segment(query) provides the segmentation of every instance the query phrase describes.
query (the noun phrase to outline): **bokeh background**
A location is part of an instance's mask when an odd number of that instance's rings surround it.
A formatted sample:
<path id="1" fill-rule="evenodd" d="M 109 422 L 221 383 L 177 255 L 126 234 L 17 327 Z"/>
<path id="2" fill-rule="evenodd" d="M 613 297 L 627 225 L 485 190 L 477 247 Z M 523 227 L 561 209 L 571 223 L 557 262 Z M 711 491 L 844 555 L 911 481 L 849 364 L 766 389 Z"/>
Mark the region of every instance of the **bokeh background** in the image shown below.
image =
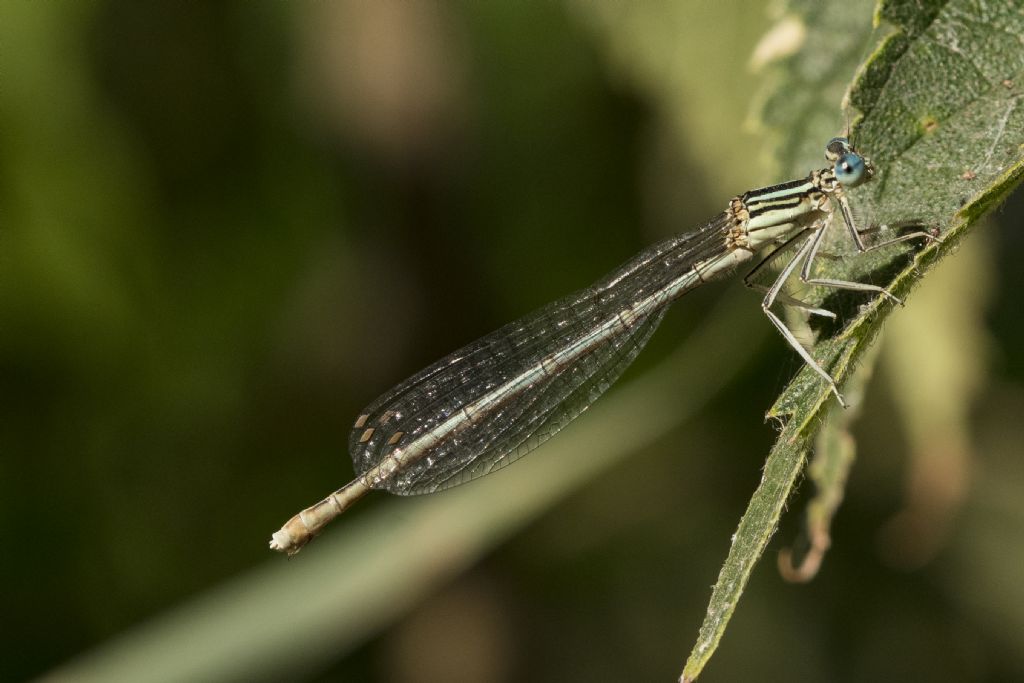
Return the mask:
<path id="1" fill-rule="evenodd" d="M 130 680 L 178 679 L 197 645 L 160 634 L 202 631 L 205 657 L 243 642 L 197 680 L 565 681 L 674 680 L 696 635 L 709 593 L 775 432 L 762 416 L 799 363 L 760 315 L 757 297 L 736 284 L 708 286 L 675 308 L 622 384 L 664 381 L 678 393 L 634 400 L 633 409 L 653 412 L 680 405 L 678 424 L 648 439 L 630 423 L 601 425 L 636 442 L 630 453 L 558 492 L 473 548 L 433 545 L 433 563 L 412 562 L 379 516 L 409 525 L 419 502 L 374 494 L 290 563 L 266 550 L 266 540 L 285 519 L 352 477 L 345 446 L 351 421 L 377 394 L 445 353 L 603 274 L 647 244 L 702 222 L 737 192 L 780 180 L 763 133 L 750 124 L 768 76 L 749 67 L 753 47 L 776 19 L 757 2 L 469 2 L 137 3 L 124 0 L 35 3 L 5 0 L 0 7 L 0 517 L 3 599 L 0 679 L 98 680 L 130 674 L 118 664 L 160 649 Z M 935 272 L 892 321 L 856 432 L 860 451 L 821 574 L 809 586 L 784 583 L 774 558 L 794 538 L 810 486 L 801 487 L 703 680 L 1020 680 L 1024 675 L 1024 324 L 1020 311 L 1023 200 L 1017 195 Z M 230 611 L 257 634 L 276 624 L 263 602 L 317 603 L 362 557 L 355 539 L 313 586 L 303 572 L 355 529 L 389 551 L 404 574 L 376 564 L 379 601 L 394 594 L 401 609 L 340 607 L 325 599 L 320 623 L 290 613 L 297 641 L 201 630 Z M 598 407 L 529 459 L 553 459 L 605 416 Z M 722 385 L 664 374 L 681 343 L 691 364 L 723 377 Z M 726 335 L 699 335 L 727 319 Z M 486 480 L 513 477 L 525 461 Z"/>

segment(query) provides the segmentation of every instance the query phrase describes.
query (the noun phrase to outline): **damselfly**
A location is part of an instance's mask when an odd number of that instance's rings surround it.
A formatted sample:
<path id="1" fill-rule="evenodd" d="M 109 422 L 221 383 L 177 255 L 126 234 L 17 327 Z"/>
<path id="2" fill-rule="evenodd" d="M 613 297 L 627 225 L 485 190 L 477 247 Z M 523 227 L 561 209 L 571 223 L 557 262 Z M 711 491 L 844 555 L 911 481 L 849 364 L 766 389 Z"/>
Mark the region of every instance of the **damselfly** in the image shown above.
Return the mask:
<path id="1" fill-rule="evenodd" d="M 845 190 L 866 182 L 875 174 L 870 160 L 856 152 L 846 138 L 834 138 L 826 145 L 827 168 L 813 171 L 805 178 L 747 192 L 732 199 L 726 210 L 698 229 L 653 245 L 590 287 L 552 303 L 450 354 L 381 396 L 355 420 L 348 443 L 357 475 L 355 480 L 292 518 L 273 536 L 270 547 L 293 555 L 329 522 L 374 488 L 402 495 L 429 493 L 454 486 L 501 468 L 539 446 L 594 402 L 635 358 L 661 320 L 670 303 L 706 281 L 723 276 L 762 251 L 775 246 L 756 269 L 790 247 L 797 248 L 761 301 L 764 313 L 807 364 L 826 382 L 842 405 L 843 401 L 833 378 L 820 366 L 771 307 L 784 296 L 783 287 L 798 269 L 800 281 L 812 285 L 874 293 L 896 300 L 886 289 L 872 284 L 813 277 L 813 265 L 837 210 L 858 252 L 913 238 L 938 239 L 926 232 L 915 232 L 867 247 L 855 223 Z M 810 307 L 812 313 L 835 317 L 831 312 Z"/>

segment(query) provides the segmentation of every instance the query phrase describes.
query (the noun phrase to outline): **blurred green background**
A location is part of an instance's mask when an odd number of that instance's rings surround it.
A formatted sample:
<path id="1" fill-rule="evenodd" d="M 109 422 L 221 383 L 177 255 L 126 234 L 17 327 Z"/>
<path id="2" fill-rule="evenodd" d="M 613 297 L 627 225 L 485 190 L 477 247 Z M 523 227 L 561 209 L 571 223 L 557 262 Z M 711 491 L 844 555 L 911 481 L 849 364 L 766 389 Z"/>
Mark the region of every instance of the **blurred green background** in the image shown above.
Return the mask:
<path id="1" fill-rule="evenodd" d="M 268 538 L 290 515 L 352 478 L 345 447 L 352 418 L 379 393 L 442 355 L 558 296 L 588 284 L 647 244 L 700 223 L 741 190 L 783 180 L 749 121 L 765 77 L 748 66 L 753 47 L 774 21 L 758 2 L 417 2 L 4 2 L 0 6 L 0 353 L 3 387 L 0 517 L 4 609 L 0 680 L 23 680 L 67 665 L 50 680 L 81 680 L 91 652 L 131 652 L 134 634 L 187 609 L 198 624 L 211 594 L 263 627 L 258 586 L 269 571 L 286 582 L 362 519 L 411 504 L 379 493 L 358 505 L 291 563 L 267 551 Z M 822 572 L 809 586 L 787 585 L 774 569 L 775 555 L 795 537 L 809 486 L 802 487 L 703 680 L 1022 680 L 1024 671 L 1024 321 L 1020 311 L 1023 200 L 1017 195 L 915 294 L 893 322 L 858 430 L 859 454 Z M 735 378 L 713 396 L 696 386 L 700 411 L 536 515 L 453 575 L 423 587 L 414 605 L 352 637 L 326 627 L 305 666 L 276 666 L 273 646 L 251 646 L 259 671 L 209 674 L 209 679 L 447 681 L 675 680 L 696 634 L 710 590 L 775 433 L 762 416 L 799 362 L 760 315 L 757 297 L 735 284 L 706 287 L 675 308 L 623 383 L 648 373 L 706 321 L 741 308 L 742 360 L 708 344 L 697 354 L 708 367 L 737 367 Z M 575 425 L 531 458 L 553 457 L 574 438 Z M 177 674 L 154 661 L 145 678 L 170 681 Z M 317 586 L 294 585 L 295 602 L 316 600 Z M 168 642 L 169 657 L 188 660 L 192 653 Z M 223 600 L 242 581 L 254 591 Z"/>

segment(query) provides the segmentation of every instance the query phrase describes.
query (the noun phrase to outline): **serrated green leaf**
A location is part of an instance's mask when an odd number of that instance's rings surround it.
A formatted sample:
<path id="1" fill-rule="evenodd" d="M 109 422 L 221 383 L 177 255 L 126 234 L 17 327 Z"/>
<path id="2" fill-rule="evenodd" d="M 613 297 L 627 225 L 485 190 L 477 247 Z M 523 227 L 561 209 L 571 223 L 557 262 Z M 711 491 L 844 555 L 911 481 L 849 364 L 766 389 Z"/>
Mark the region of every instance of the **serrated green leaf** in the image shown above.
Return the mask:
<path id="1" fill-rule="evenodd" d="M 856 255 L 837 230 L 827 246 L 832 253 L 852 256 L 823 262 L 816 276 L 881 284 L 903 299 L 928 268 L 953 250 L 975 221 L 1019 185 L 1024 169 L 1024 109 L 1021 105 L 1024 88 L 1024 12 L 1020 2 L 982 3 L 959 1 L 889 0 L 881 2 L 875 16 L 888 30 L 850 88 L 849 102 L 859 115 L 850 134 L 858 148 L 872 159 L 878 172 L 875 180 L 850 193 L 862 221 L 866 216 L 876 225 L 916 219 L 941 233 L 944 242 L 919 248 L 903 247 Z M 785 425 L 767 460 L 762 481 L 752 498 L 716 584 L 700 634 L 684 670 L 682 680 L 696 679 L 716 647 L 753 568 L 772 534 L 830 404 L 829 388 L 808 368 L 803 368 L 781 394 L 768 415 Z M 812 352 L 842 387 L 864 354 L 894 305 L 887 300 L 817 288 L 802 298 L 841 314 L 838 329 L 823 331 Z M 814 107 L 813 97 L 800 100 L 792 92 L 782 95 L 806 102 L 810 111 L 789 112 L 788 130 L 805 138 L 812 127 L 806 123 L 824 118 Z M 791 62 L 819 59 L 820 55 L 803 50 Z M 768 106 L 769 121 L 780 126 L 782 119 Z M 819 18 L 814 11 L 803 14 L 806 21 Z"/>

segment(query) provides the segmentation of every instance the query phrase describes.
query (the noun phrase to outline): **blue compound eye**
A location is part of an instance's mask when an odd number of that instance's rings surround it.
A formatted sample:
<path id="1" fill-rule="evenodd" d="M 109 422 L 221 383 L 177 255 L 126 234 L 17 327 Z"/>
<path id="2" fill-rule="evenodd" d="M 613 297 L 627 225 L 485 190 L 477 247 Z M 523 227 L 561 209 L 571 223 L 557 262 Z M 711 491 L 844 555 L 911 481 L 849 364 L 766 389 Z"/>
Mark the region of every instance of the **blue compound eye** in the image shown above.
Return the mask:
<path id="1" fill-rule="evenodd" d="M 834 171 L 836 179 L 843 185 L 847 187 L 854 187 L 864 182 L 868 177 L 867 169 L 864 160 L 860 155 L 851 152 L 844 154 L 838 158 L 834 166 Z"/>

